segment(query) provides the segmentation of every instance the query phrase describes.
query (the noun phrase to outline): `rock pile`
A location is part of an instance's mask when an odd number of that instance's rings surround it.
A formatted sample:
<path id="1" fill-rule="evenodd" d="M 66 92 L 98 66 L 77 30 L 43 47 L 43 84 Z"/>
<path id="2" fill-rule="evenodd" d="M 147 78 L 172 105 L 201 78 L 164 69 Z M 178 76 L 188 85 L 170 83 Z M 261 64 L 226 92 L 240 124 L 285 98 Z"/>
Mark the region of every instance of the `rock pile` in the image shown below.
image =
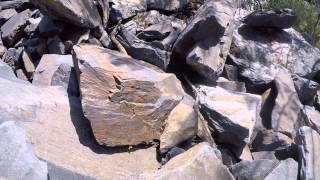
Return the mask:
<path id="1" fill-rule="evenodd" d="M 271 180 L 305 179 L 320 180 L 320 81 L 319 70 L 320 51 L 311 45 L 292 27 L 297 17 L 291 9 L 250 11 L 239 8 L 236 0 L 82 0 L 75 1 L 58 0 L 0 0 L 0 101 L 0 179 L 28 179 L 32 180 L 55 179 L 164 179 Z"/>

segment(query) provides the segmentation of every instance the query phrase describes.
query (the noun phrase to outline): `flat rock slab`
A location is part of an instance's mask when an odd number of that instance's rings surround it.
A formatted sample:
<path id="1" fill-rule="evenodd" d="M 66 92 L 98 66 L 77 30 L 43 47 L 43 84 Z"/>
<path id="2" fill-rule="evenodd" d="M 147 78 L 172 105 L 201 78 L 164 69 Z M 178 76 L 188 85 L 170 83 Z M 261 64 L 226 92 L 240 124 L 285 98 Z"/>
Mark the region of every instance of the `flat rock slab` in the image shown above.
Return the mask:
<path id="1" fill-rule="evenodd" d="M 261 104 L 261 100 L 260 96 L 255 95 L 246 93 L 228 91 L 220 87 L 216 87 L 200 86 L 198 95 L 201 111 L 205 118 L 209 123 L 216 131 L 218 137 L 217 137 L 220 142 L 229 143 L 240 146 L 249 142 L 255 123 L 259 117 L 260 108 Z"/>
<path id="2" fill-rule="evenodd" d="M 213 180 L 234 180 L 234 178 L 226 166 L 224 166 L 219 158 L 215 155 L 215 149 L 211 147 L 208 143 L 200 143 L 190 149 L 184 153 L 177 156 L 172 159 L 164 166 L 158 171 L 151 173 L 145 173 L 138 175 L 131 175 L 126 179 L 150 179 L 163 180 L 190 179 Z"/>
<path id="3" fill-rule="evenodd" d="M 31 2 L 38 6 L 40 8 L 41 12 L 55 19 L 56 19 L 70 23 L 77 26 L 88 28 L 93 28 L 103 24 L 102 20 L 99 13 L 98 9 L 94 2 L 95 1 L 81 0 L 76 1 L 54 0 L 49 0 L 45 1 L 41 0 L 31 0 Z M 109 12 L 109 8 L 102 8 L 103 13 L 105 11 Z M 99 2 L 101 1 L 105 1 L 103 0 L 99 0 Z"/>
<path id="4" fill-rule="evenodd" d="M 319 152 L 320 146 L 320 135 L 315 131 L 310 128 L 310 127 L 305 126 L 300 128 L 295 139 L 297 144 L 299 147 L 299 153 L 300 175 L 300 179 L 306 179 L 319 180 L 320 178 L 320 150 Z"/>
<path id="5" fill-rule="evenodd" d="M 297 18 L 297 17 L 295 13 L 292 9 L 279 9 L 277 10 L 264 10 L 256 11 L 246 16 L 243 21 L 246 25 L 254 27 L 269 27 L 283 29 L 289 28 L 293 26 Z"/>
<path id="6" fill-rule="evenodd" d="M 79 82 L 82 99 L 82 104 L 85 115 L 91 123 L 94 135 L 99 143 L 109 146 L 130 145 L 134 145 L 160 138 L 164 124 L 170 113 L 182 99 L 184 95 L 181 84 L 173 74 L 160 73 L 154 70 L 134 59 L 124 56 L 117 52 L 91 45 L 74 46 L 76 58 L 84 63 L 84 68 L 80 69 L 81 73 Z M 75 67 L 79 66 L 75 63 Z"/>
<path id="7" fill-rule="evenodd" d="M 15 15 L 9 19 L 6 23 L 1 26 L 1 30 L 2 34 L 1 33 L 2 40 L 4 44 L 6 47 L 10 47 L 19 41 L 22 36 L 24 32 L 24 29 L 27 25 L 27 20 L 31 17 L 31 13 L 33 13 L 28 9 Z"/>

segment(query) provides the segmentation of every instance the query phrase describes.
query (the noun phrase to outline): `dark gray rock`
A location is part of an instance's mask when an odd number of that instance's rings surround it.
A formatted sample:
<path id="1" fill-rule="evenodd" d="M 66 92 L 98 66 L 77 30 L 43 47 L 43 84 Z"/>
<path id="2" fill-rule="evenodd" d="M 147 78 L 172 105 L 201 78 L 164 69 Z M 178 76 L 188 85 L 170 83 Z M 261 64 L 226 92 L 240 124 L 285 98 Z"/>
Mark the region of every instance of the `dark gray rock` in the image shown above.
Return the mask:
<path id="1" fill-rule="evenodd" d="M 26 35 L 30 37 L 31 36 L 36 32 L 37 29 L 38 31 L 38 27 L 42 19 L 42 17 L 37 17 L 39 18 L 29 18 L 27 24 L 28 24 L 24 30 L 24 31 L 26 34 Z"/>
<path id="2" fill-rule="evenodd" d="M 8 179 L 19 179 L 42 180 L 46 180 L 48 171 L 46 163 L 39 160 L 34 154 L 32 146 L 29 141 L 26 134 L 25 130 L 21 127 L 17 125 L 12 121 L 8 121 L 0 124 L 0 157 L 1 161 L 0 166 L 1 178 Z"/>
<path id="3" fill-rule="evenodd" d="M 0 25 L 2 25 L 8 20 L 12 17 L 16 15 L 17 13 L 15 9 L 4 9 L 6 10 L 2 10 L 0 13 Z"/>
<path id="4" fill-rule="evenodd" d="M 134 0 L 136 1 L 128 0 L 110 0 L 111 4 L 110 11 L 110 18 L 111 22 L 115 23 L 120 20 L 124 20 L 134 16 L 137 15 L 138 12 L 143 12 L 147 10 L 147 6 L 145 0 Z"/>
<path id="5" fill-rule="evenodd" d="M 272 130 L 264 130 L 258 132 L 255 138 L 251 144 L 253 151 L 273 151 L 281 149 L 285 149 L 289 147 L 293 142 L 294 141 L 287 136 L 279 132 L 276 132 Z"/>
<path id="6" fill-rule="evenodd" d="M 25 9 L 30 7 L 30 3 L 29 0 L 3 0 L 5 1 L 0 1 L 0 6 L 3 10 L 8 9 L 15 9 L 21 11 Z"/>
<path id="7" fill-rule="evenodd" d="M 173 31 L 175 31 L 174 25 L 173 27 L 171 21 L 162 21 L 162 22 L 152 25 L 148 27 L 138 34 L 137 37 L 143 40 L 147 41 L 162 40 L 166 37 Z"/>
<path id="8" fill-rule="evenodd" d="M 10 47 L 12 46 L 20 40 L 23 35 L 25 27 L 27 26 L 27 21 L 30 17 L 31 15 L 31 11 L 28 9 L 10 18 L 6 23 L 1 26 L 1 30 L 2 34 L 1 33 L 2 40 L 4 44 L 6 47 Z"/>
<path id="9" fill-rule="evenodd" d="M 175 11 L 180 10 L 186 6 L 188 4 L 189 0 L 146 0 L 148 10 L 149 9 L 163 10 L 168 11 Z"/>
<path id="10" fill-rule="evenodd" d="M 161 43 L 155 43 L 157 42 L 152 43 L 146 42 L 137 38 L 137 37 L 126 30 L 125 28 L 121 27 L 119 32 L 118 39 L 120 43 L 124 46 L 129 55 L 136 59 L 143 60 L 160 68 L 164 70 L 166 70 L 170 60 L 169 61 L 171 53 L 165 50 L 165 49 Z"/>
<path id="11" fill-rule="evenodd" d="M 304 121 L 304 123 L 305 125 L 310 127 L 314 130 L 318 132 L 320 135 L 320 112 L 316 110 L 315 109 L 314 107 L 306 106 L 304 106 L 302 114 L 302 119 L 300 120 Z"/>
<path id="12" fill-rule="evenodd" d="M 75 96 L 79 96 L 79 89 L 77 81 L 75 72 L 73 68 L 73 67 L 68 64 L 61 64 L 55 72 L 52 77 L 51 84 L 53 86 L 60 86 L 64 87 L 67 91 L 69 95 Z"/>
<path id="13" fill-rule="evenodd" d="M 46 16 L 44 16 L 41 20 L 38 26 L 40 35 L 44 37 L 50 37 L 56 35 L 57 35 L 63 31 L 61 30 L 63 30 L 61 26 L 60 27 L 56 25 L 56 24 L 50 17 Z"/>
<path id="14" fill-rule="evenodd" d="M 15 70 L 16 69 L 19 67 L 19 63 L 22 56 L 23 49 L 21 48 L 17 49 L 13 48 L 9 48 L 4 55 L 2 59 L 3 61 L 4 62 L 8 64 L 11 68 Z"/>
<path id="15" fill-rule="evenodd" d="M 299 172 L 300 176 L 300 179 L 316 180 L 320 180 L 320 170 L 319 172 L 320 164 L 320 135 L 309 127 L 304 126 L 300 128 L 298 132 L 295 140 L 297 144 L 298 146 L 299 144 L 299 164 L 300 168 Z"/>
<path id="16" fill-rule="evenodd" d="M 292 9 L 280 9 L 276 10 L 264 10 L 256 11 L 252 13 L 245 17 L 243 21 L 246 25 L 254 27 L 269 27 L 283 29 L 289 28 L 293 26 L 297 18 L 297 17 L 295 13 Z"/>
<path id="17" fill-rule="evenodd" d="M 109 8 L 104 8 L 98 9 L 94 1 L 81 0 L 75 1 L 69 1 L 67 2 L 63 0 L 50 0 L 46 1 L 40 0 L 31 0 L 31 2 L 38 6 L 43 14 L 47 15 L 55 19 L 63 21 L 78 26 L 88 28 L 94 28 L 100 25 L 104 26 L 106 19 L 105 14 L 109 14 Z M 108 7 L 105 0 L 98 0 L 99 5 L 104 4 L 104 7 Z M 103 23 L 99 12 L 100 9 L 103 14 Z"/>
<path id="18" fill-rule="evenodd" d="M 35 66 L 29 53 L 25 51 L 23 51 L 22 56 L 21 60 L 22 58 L 22 60 L 20 64 L 22 64 L 24 70 L 25 70 L 27 77 L 31 79 L 33 75 L 33 74 L 35 71 Z"/>
<path id="19" fill-rule="evenodd" d="M 173 61 L 183 61 L 186 59 L 186 63 L 195 71 L 202 76 L 210 80 L 215 81 L 221 74 L 228 54 L 232 39 L 232 34 L 234 26 L 233 19 L 235 11 L 235 1 L 231 0 L 224 1 L 208 1 L 197 11 L 198 12 L 178 38 L 173 47 Z M 184 62 L 171 62 L 172 66 L 179 66 L 176 64 L 183 64 Z"/>
<path id="20" fill-rule="evenodd" d="M 286 180 L 291 179 L 293 180 L 298 179 L 298 163 L 294 160 L 291 158 L 284 160 L 279 163 L 265 178 L 264 180 L 276 180 L 274 179 L 281 180 Z"/>
<path id="21" fill-rule="evenodd" d="M 320 88 L 320 86 L 317 82 L 307 79 L 301 77 L 297 75 L 292 75 L 292 77 L 296 91 L 297 91 L 299 98 L 302 104 L 306 105 L 310 105 L 312 106 L 315 102 L 317 92 Z"/>
<path id="22" fill-rule="evenodd" d="M 59 36 L 55 35 L 57 36 L 52 37 L 47 40 L 47 53 L 50 54 L 57 54 L 61 55 L 65 54 L 65 46 L 63 42 L 62 41 Z"/>
<path id="23" fill-rule="evenodd" d="M 273 160 L 277 160 L 277 158 L 274 151 L 261 151 L 257 152 L 252 152 L 252 156 L 254 160 L 261 160 L 266 159 Z"/>
<path id="24" fill-rule="evenodd" d="M 222 74 L 222 76 L 231 81 L 238 81 L 238 68 L 235 66 L 227 64 L 224 65 L 224 70 Z"/>

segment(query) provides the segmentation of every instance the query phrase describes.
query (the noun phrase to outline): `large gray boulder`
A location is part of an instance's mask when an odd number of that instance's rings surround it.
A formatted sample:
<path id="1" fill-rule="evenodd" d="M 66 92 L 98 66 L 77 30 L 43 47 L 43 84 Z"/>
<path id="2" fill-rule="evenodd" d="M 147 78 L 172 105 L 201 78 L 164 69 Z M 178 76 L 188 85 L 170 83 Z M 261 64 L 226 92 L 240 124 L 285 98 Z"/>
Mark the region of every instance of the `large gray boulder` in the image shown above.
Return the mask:
<path id="1" fill-rule="evenodd" d="M 111 5 L 110 10 L 110 20 L 115 23 L 116 22 L 120 20 L 124 20 L 132 17 L 136 15 L 137 15 L 137 13 L 146 11 L 147 9 L 147 7 L 146 0 L 133 0 L 135 1 L 129 0 L 110 0 Z"/>
<path id="2" fill-rule="evenodd" d="M 130 145 L 135 145 L 145 142 L 149 142 L 154 139 L 159 139 L 162 132 L 163 125 L 166 121 L 170 113 L 177 105 L 183 99 L 184 93 L 180 82 L 173 74 L 161 73 L 160 70 L 154 67 L 150 68 L 147 66 L 152 66 L 124 55 L 118 52 L 91 45 L 84 45 L 74 46 L 75 55 L 77 60 L 74 65 L 77 71 L 81 71 L 79 78 L 79 84 L 81 93 L 83 110 L 85 115 L 91 123 L 93 132 L 98 143 L 109 146 Z M 78 69 L 78 62 L 82 63 L 85 67 Z"/>
<path id="3" fill-rule="evenodd" d="M 198 95 L 200 108 L 202 113 L 204 117 L 214 129 L 217 136 L 219 142 L 228 143 L 241 147 L 246 144 L 250 141 L 254 126 L 256 122 L 259 117 L 260 108 L 261 104 L 261 100 L 260 96 L 246 93 L 228 91 L 220 87 L 216 87 L 200 86 Z"/>
<path id="4" fill-rule="evenodd" d="M 28 9 L 15 15 L 9 19 L 6 23 L 1 26 L 1 37 L 3 42 L 6 47 L 10 47 L 17 43 L 23 35 L 24 31 L 24 29 L 27 25 L 27 21 L 31 16 L 31 11 Z"/>
<path id="5" fill-rule="evenodd" d="M 300 100 L 302 104 L 312 106 L 315 102 L 317 92 L 320 88 L 320 85 L 316 82 L 312 80 L 300 77 L 300 76 L 294 74 L 293 73 L 292 78 L 294 82 L 294 85 L 297 92 Z"/>
<path id="6" fill-rule="evenodd" d="M 191 148 L 187 151 L 177 156 L 172 159 L 164 166 L 158 171 L 151 173 L 145 173 L 137 175 L 129 175 L 127 179 L 151 179 L 160 180 L 167 179 L 165 180 L 186 179 L 190 179 L 213 180 L 235 180 L 235 179 L 230 172 L 227 167 L 223 165 L 221 161 L 215 153 L 215 149 L 211 147 L 208 143 L 201 143 Z"/>
<path id="7" fill-rule="evenodd" d="M 41 180 L 46 180 L 48 172 L 47 165 L 46 163 L 38 159 L 35 155 L 32 146 L 29 141 L 25 130 L 12 121 L 8 121 L 0 124 L 0 173 L 1 171 L 0 178 L 3 179 L 18 179 Z"/>
<path id="8" fill-rule="evenodd" d="M 293 26 L 297 18 L 297 17 L 295 13 L 292 9 L 278 9 L 276 10 L 262 10 L 253 12 L 246 16 L 243 21 L 246 25 L 253 27 L 262 27 L 266 28 L 267 27 L 283 29 L 289 28 Z"/>
<path id="9" fill-rule="evenodd" d="M 215 80 L 223 71 L 223 69 L 232 40 L 232 34 L 234 26 L 233 18 L 235 13 L 235 1 L 231 0 L 225 1 L 208 1 L 202 5 L 197 12 L 197 13 L 176 41 L 173 47 L 173 61 L 184 61 L 186 58 L 186 62 L 171 62 L 173 68 L 179 64 L 187 63 L 192 69 L 202 76 L 210 80 Z"/>
<path id="10" fill-rule="evenodd" d="M 302 114 L 303 122 L 304 120 L 305 125 L 310 127 L 314 130 L 318 132 L 320 135 L 320 112 L 318 111 L 313 107 L 308 106 L 304 106 Z"/>
<path id="11" fill-rule="evenodd" d="M 77 26 L 88 28 L 94 28 L 101 25 L 105 27 L 107 26 L 109 10 L 108 4 L 108 0 L 99 0 L 95 2 L 90 0 L 80 0 L 76 1 L 62 0 L 49 0 L 45 1 L 41 0 L 32 0 L 30 1 L 39 7 L 42 13 L 47 15 L 55 19 L 67 22 Z M 101 10 L 101 15 L 100 17 L 99 10 Z"/>
<path id="12" fill-rule="evenodd" d="M 149 9 L 163 10 L 168 11 L 175 11 L 180 10 L 186 6 L 188 4 L 189 0 L 146 0 L 148 10 Z"/>
<path id="13" fill-rule="evenodd" d="M 304 126 L 300 128 L 295 139 L 297 144 L 299 147 L 299 160 L 300 170 L 299 175 L 300 173 L 300 179 L 316 180 L 320 180 L 320 150 L 319 152 L 320 146 L 320 135 L 309 127 Z"/>
<path id="14" fill-rule="evenodd" d="M 2 25 L 8 20 L 12 17 L 17 14 L 17 11 L 14 9 L 4 9 L 6 10 L 2 10 L 0 13 L 0 25 Z"/>

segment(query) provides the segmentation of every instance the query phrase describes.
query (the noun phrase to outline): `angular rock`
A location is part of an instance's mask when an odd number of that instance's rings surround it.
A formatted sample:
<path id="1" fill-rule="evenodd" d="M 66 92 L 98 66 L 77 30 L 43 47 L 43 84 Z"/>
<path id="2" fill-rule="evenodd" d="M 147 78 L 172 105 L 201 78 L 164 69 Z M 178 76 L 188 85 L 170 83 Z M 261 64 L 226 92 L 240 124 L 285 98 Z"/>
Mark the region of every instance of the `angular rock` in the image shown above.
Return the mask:
<path id="1" fill-rule="evenodd" d="M 15 9 L 4 9 L 6 10 L 2 10 L 0 13 L 0 25 L 2 25 L 8 20 L 12 17 L 16 15 L 17 13 Z"/>
<path id="2" fill-rule="evenodd" d="M 315 109 L 315 108 L 308 106 L 304 106 L 303 110 L 302 117 L 306 125 L 310 127 L 314 130 L 318 132 L 320 135 L 320 112 L 316 110 Z"/>
<path id="3" fill-rule="evenodd" d="M 160 43 L 152 43 L 146 42 L 137 38 L 136 36 L 132 34 L 122 27 L 121 26 L 121 30 L 119 33 L 118 39 L 120 43 L 124 46 L 129 55 L 136 59 L 143 60 L 154 65 L 155 65 L 164 70 L 166 70 L 169 63 L 170 57 L 170 52 L 166 51 L 162 44 Z"/>
<path id="4" fill-rule="evenodd" d="M 104 25 L 105 19 L 105 13 L 109 13 L 109 8 L 103 9 L 98 9 L 94 2 L 94 1 L 81 0 L 77 1 L 70 1 L 69 0 L 67 4 L 64 0 L 50 0 L 46 1 L 38 0 L 31 0 L 31 2 L 38 6 L 43 14 L 47 15 L 55 19 L 63 21 L 78 26 L 88 28 L 94 28 L 100 25 Z M 100 10 L 103 12 L 103 23 L 98 10 Z M 104 0 L 98 0 L 100 1 L 107 2 Z"/>
<path id="5" fill-rule="evenodd" d="M 281 180 L 292 179 L 297 179 L 298 175 L 298 163 L 293 160 L 294 159 L 289 159 L 282 161 L 278 162 L 277 160 L 273 160 L 261 159 L 262 160 L 246 161 L 242 161 L 231 167 L 230 169 L 236 179 L 241 180 L 254 180 L 259 179 L 268 180 L 277 179 Z"/>
<path id="6" fill-rule="evenodd" d="M 1 158 L 0 169 L 1 174 L 0 177 L 3 179 L 19 179 L 42 180 L 46 180 L 48 171 L 46 163 L 38 159 L 35 155 L 32 146 L 29 141 L 26 133 L 24 129 L 16 124 L 16 123 L 12 121 L 8 121 L 0 124 L 0 160 Z"/>
<path id="7" fill-rule="evenodd" d="M 273 131 L 274 130 L 262 130 L 264 131 L 259 131 L 257 135 L 253 141 L 251 145 L 253 150 L 256 151 L 273 151 L 281 149 L 285 149 L 289 147 L 293 142 L 293 140 L 281 133 Z"/>
<path id="8" fill-rule="evenodd" d="M 294 136 L 297 127 L 299 123 L 300 112 L 302 108 L 302 104 L 301 104 L 297 93 L 295 90 L 294 84 L 290 74 L 286 72 L 282 71 L 278 73 L 275 79 L 275 83 L 277 91 L 276 99 L 275 100 L 275 104 L 272 111 L 271 118 L 271 127 L 276 131 L 282 132 L 290 137 Z"/>
<path id="9" fill-rule="evenodd" d="M 28 81 L 28 79 L 23 70 L 21 69 L 17 69 L 16 72 L 17 78 L 24 81 Z"/>
<path id="10" fill-rule="evenodd" d="M 244 84 L 244 82 L 230 81 L 224 78 L 220 77 L 216 80 L 217 86 L 221 87 L 230 91 L 245 92 L 246 92 L 245 82 Z"/>
<path id="11" fill-rule="evenodd" d="M 6 79 L 11 80 L 15 80 L 17 79 L 14 73 L 14 72 L 10 66 L 2 61 L 0 61 L 0 77 Z"/>
<path id="12" fill-rule="evenodd" d="M 224 70 L 222 76 L 231 81 L 238 81 L 238 68 L 236 66 L 225 64 L 224 66 Z"/>
<path id="13" fill-rule="evenodd" d="M 6 23 L 1 26 L 1 30 L 2 34 L 1 33 L 2 40 L 4 44 L 6 47 L 10 47 L 19 41 L 22 36 L 23 36 L 24 30 L 24 29 L 27 25 L 27 21 L 31 16 L 31 11 L 28 9 L 10 18 Z"/>
<path id="14" fill-rule="evenodd" d="M 112 4 L 110 8 L 110 18 L 111 22 L 116 23 L 117 21 L 127 19 L 134 16 L 139 12 L 143 12 L 147 10 L 147 6 L 145 0 L 134 0 L 136 1 L 128 0 L 110 0 L 110 1 Z"/>
<path id="15" fill-rule="evenodd" d="M 36 156 L 48 163 L 48 179 L 123 179 L 127 174 L 153 171 L 158 169 L 159 165 L 156 159 L 156 148 L 152 147 L 144 149 L 136 149 L 128 154 L 128 148 L 118 148 L 112 149 L 104 148 L 98 145 L 93 137 L 89 122 L 84 117 L 82 112 L 80 99 L 67 95 L 61 88 L 53 87 L 36 87 L 31 84 L 23 84 L 19 82 L 8 81 L 0 78 L 0 94 L 6 94 L 6 96 L 0 96 L 1 103 L 0 106 L 0 122 L 10 120 L 20 122 L 25 127 L 29 141 L 32 145 Z M 1 153 L 7 157 L 7 153 Z M 105 167 L 109 171 L 104 171 Z M 30 163 L 25 165 L 31 165 Z"/>
<path id="16" fill-rule="evenodd" d="M 320 135 L 309 127 L 304 126 L 300 128 L 298 132 L 295 140 L 296 140 L 297 145 L 299 145 L 299 162 L 300 168 L 299 172 L 300 176 L 300 179 L 308 179 L 319 180 L 320 176 L 320 150 L 319 152 L 320 144 Z"/>
<path id="17" fill-rule="evenodd" d="M 28 37 L 32 36 L 37 29 L 38 31 L 38 27 L 42 19 L 42 17 L 37 17 L 39 18 L 29 18 L 27 22 L 28 25 L 25 27 L 24 31 Z"/>
<path id="18" fill-rule="evenodd" d="M 296 14 L 295 13 L 292 9 L 278 9 L 276 10 L 264 10 L 256 11 L 246 16 L 243 21 L 246 25 L 253 27 L 267 27 L 283 29 L 289 28 L 293 26 L 297 18 Z"/>
<path id="19" fill-rule="evenodd" d="M 29 7 L 30 7 L 30 5 L 29 0 L 3 0 L 5 1 L 0 1 L 0 6 L 3 10 L 8 9 L 15 9 L 21 11 Z"/>
<path id="20" fill-rule="evenodd" d="M 166 37 L 173 31 L 175 31 L 175 29 L 173 25 L 172 26 L 172 22 L 168 21 L 162 21 L 162 22 L 152 25 L 143 30 L 141 33 L 139 33 L 137 37 L 143 40 L 147 41 L 162 40 Z"/>
<path id="21" fill-rule="evenodd" d="M 19 62 L 22 55 L 22 48 L 17 49 L 13 48 L 11 48 L 7 50 L 2 59 L 3 61 L 4 62 L 8 64 L 12 69 L 15 69 L 19 67 Z"/>
<path id="22" fill-rule="evenodd" d="M 61 64 L 55 72 L 52 77 L 51 81 L 51 85 L 54 86 L 61 86 L 65 88 L 63 89 L 66 89 L 69 95 L 78 96 L 79 96 L 79 89 L 76 77 L 76 74 L 73 67 L 71 65 L 67 64 Z"/>
<path id="23" fill-rule="evenodd" d="M 47 42 L 47 48 L 48 54 L 57 54 L 61 55 L 65 54 L 65 46 L 61 39 L 56 34 L 56 36 L 49 38 Z"/>
<path id="24" fill-rule="evenodd" d="M 60 27 L 56 25 L 50 17 L 46 16 L 44 16 L 41 20 L 38 26 L 39 32 L 41 36 L 46 37 L 50 37 L 58 34 L 62 32 L 62 28 L 60 25 Z"/>
<path id="25" fill-rule="evenodd" d="M 75 61 L 75 67 L 80 78 L 79 79 L 79 84 L 82 97 L 82 104 L 85 115 L 90 121 L 96 140 L 100 143 L 108 146 L 129 145 L 134 145 L 160 138 L 163 126 L 170 113 L 182 99 L 184 94 L 180 83 L 174 75 L 170 74 L 162 73 L 154 67 L 150 68 L 147 66 L 151 66 L 123 55 L 117 52 L 91 45 L 82 45 L 78 46 L 74 46 L 75 56 L 82 63 L 88 63 L 81 71 L 80 75 L 78 65 Z"/>
<path id="26" fill-rule="evenodd" d="M 307 79 L 300 77 L 296 75 L 292 75 L 292 80 L 293 78 L 295 88 L 298 94 L 300 100 L 302 104 L 306 105 L 310 105 L 312 106 L 315 102 L 317 92 L 320 88 L 320 86 L 317 82 Z"/>
<path id="27" fill-rule="evenodd" d="M 192 179 L 211 180 L 215 179 L 216 180 L 234 180 L 234 178 L 226 166 L 224 166 L 220 160 L 215 154 L 215 150 L 207 143 L 200 143 L 187 151 L 177 156 L 172 159 L 163 167 L 159 171 L 152 173 L 146 173 L 138 175 L 134 175 L 128 176 L 128 179 L 153 179 L 157 180 L 164 179 L 168 180 L 181 179 Z"/>
<path id="28" fill-rule="evenodd" d="M 252 156 L 254 160 L 261 160 L 265 159 L 272 160 L 277 160 L 277 158 L 274 151 L 261 151 L 257 152 L 252 152 Z"/>
<path id="29" fill-rule="evenodd" d="M 7 49 L 3 44 L 3 43 L 0 37 L 0 58 L 2 58 L 5 53 Z"/>
<path id="30" fill-rule="evenodd" d="M 198 122 L 197 115 L 193 107 L 195 104 L 194 100 L 189 96 L 185 96 L 183 100 L 177 105 L 175 109 L 173 109 L 169 116 L 165 126 L 164 131 L 160 138 L 160 150 L 161 152 L 165 152 L 169 150 L 171 148 L 178 145 L 180 143 L 191 138 L 196 135 Z"/>
<path id="31" fill-rule="evenodd" d="M 173 47 L 173 56 L 175 61 L 182 61 L 186 58 L 186 63 L 197 73 L 210 80 L 216 80 L 218 76 L 222 73 L 229 49 L 231 45 L 233 28 L 233 19 L 235 12 L 235 2 L 231 0 L 225 1 L 208 1 L 200 8 L 195 16 L 176 41 Z M 182 63 L 184 62 L 173 62 L 172 67 L 176 64 Z"/>
<path id="32" fill-rule="evenodd" d="M 28 53 L 25 51 L 23 51 L 22 56 L 22 63 L 27 76 L 30 78 L 32 77 L 34 72 L 35 72 L 35 65 L 34 65 L 30 56 L 29 53 Z"/>
<path id="33" fill-rule="evenodd" d="M 43 55 L 38 66 L 37 66 L 36 70 L 34 74 L 33 81 L 32 83 L 35 85 L 45 85 L 50 86 L 53 82 L 54 73 L 56 72 L 61 64 L 66 64 L 70 66 L 73 66 L 73 62 L 72 57 L 71 55 L 58 55 L 50 54 L 46 54 L 44 55 Z"/>
<path id="34" fill-rule="evenodd" d="M 149 9 L 163 10 L 168 11 L 175 11 L 180 10 L 186 6 L 188 4 L 189 0 L 146 0 L 148 10 Z"/>
<path id="35" fill-rule="evenodd" d="M 259 113 L 261 104 L 261 100 L 260 96 L 245 93 L 237 92 L 231 92 L 223 89 L 219 87 L 200 86 L 198 95 L 201 111 L 204 117 L 215 130 L 219 142 L 228 143 L 238 146 L 242 146 L 250 141 L 251 136 L 255 123 L 259 117 Z"/>

